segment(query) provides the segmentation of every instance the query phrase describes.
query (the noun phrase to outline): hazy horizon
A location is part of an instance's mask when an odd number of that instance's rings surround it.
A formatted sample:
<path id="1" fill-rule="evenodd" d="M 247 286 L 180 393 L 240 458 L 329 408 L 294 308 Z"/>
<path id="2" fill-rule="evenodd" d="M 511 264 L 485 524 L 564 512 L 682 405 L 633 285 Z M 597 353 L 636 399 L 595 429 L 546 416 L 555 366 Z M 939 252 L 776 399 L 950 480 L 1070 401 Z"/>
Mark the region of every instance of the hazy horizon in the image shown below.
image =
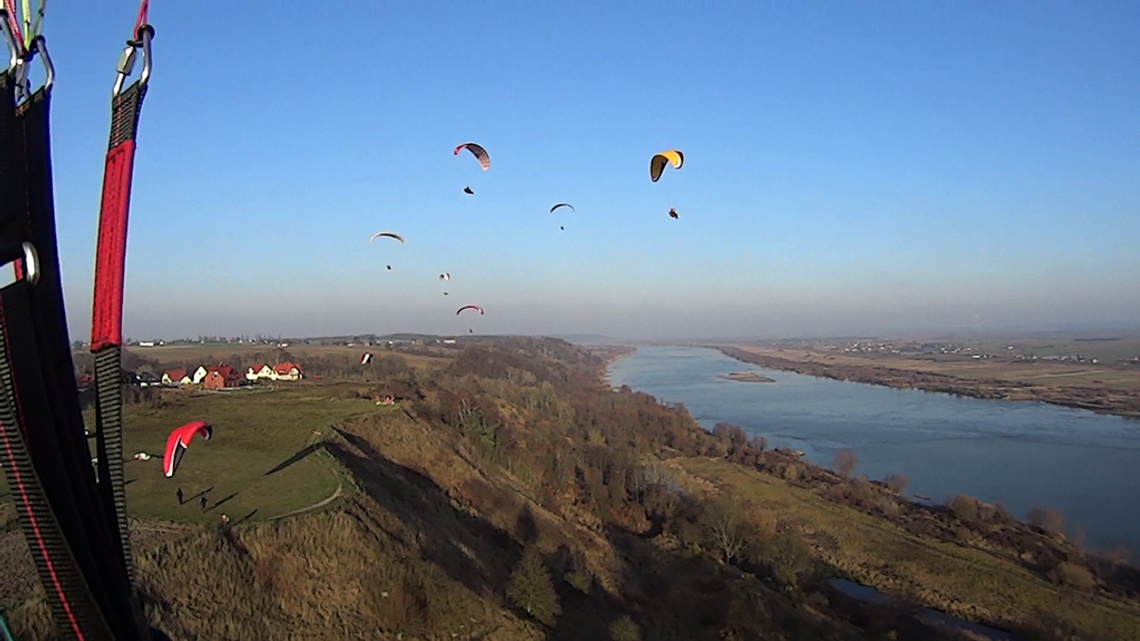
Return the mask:
<path id="1" fill-rule="evenodd" d="M 129 244 L 124 335 L 138 338 L 254 334 L 308 336 L 411 331 L 440 334 L 595 334 L 632 339 L 728 336 L 785 337 L 1134 324 L 1140 321 L 1140 41 L 1140 6 L 1128 3 L 1010 5 L 882 3 L 666 7 L 659 4 L 455 7 L 339 5 L 334 47 L 316 46 L 312 23 L 260 0 L 243 6 L 240 40 L 203 15 L 229 15 L 223 2 L 154 5 L 154 73 L 140 123 Z M 52 119 L 59 240 L 72 338 L 81 341 L 89 332 L 96 224 L 114 69 L 131 3 L 86 4 L 51 13 L 43 27 L 57 70 Z M 686 164 L 652 183 L 648 158 L 669 147 L 684 150 Z M 485 145 L 493 161 L 488 172 L 454 146 L 471 141 Z M 408 244 L 368 237 L 381 229 L 401 232 Z M 463 304 L 479 304 L 487 315 L 454 315 Z M 548 212 L 556 202 L 571 202 L 577 211 Z"/>

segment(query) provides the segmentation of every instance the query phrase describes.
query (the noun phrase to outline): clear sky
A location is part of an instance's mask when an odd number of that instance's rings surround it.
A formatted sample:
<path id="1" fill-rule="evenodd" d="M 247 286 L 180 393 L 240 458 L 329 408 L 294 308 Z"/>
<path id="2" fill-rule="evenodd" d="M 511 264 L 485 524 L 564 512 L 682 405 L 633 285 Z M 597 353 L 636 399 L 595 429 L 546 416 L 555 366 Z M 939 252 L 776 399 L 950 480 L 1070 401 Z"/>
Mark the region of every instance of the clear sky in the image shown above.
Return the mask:
<path id="1" fill-rule="evenodd" d="M 386 2 L 153 1 L 155 69 L 141 121 L 130 229 L 124 334 L 137 339 L 223 334 L 323 335 L 368 332 L 599 333 L 617 337 L 779 336 L 1140 322 L 1140 5 L 1135 2 Z M 136 0 L 51 0 L 43 28 L 58 71 L 53 107 L 56 204 L 72 338 L 88 335 L 97 215 L 115 62 L 138 7 Z M 647 175 L 650 156 L 669 147 L 683 150 L 687 163 L 653 184 Z M 472 140 L 491 152 L 491 171 L 451 149 Z M 467 302 L 484 306 L 485 317 L 456 319 L 454 310 Z M 367 238 L 382 229 L 404 234 L 407 245 Z M 547 212 L 563 200 L 578 211 Z"/>

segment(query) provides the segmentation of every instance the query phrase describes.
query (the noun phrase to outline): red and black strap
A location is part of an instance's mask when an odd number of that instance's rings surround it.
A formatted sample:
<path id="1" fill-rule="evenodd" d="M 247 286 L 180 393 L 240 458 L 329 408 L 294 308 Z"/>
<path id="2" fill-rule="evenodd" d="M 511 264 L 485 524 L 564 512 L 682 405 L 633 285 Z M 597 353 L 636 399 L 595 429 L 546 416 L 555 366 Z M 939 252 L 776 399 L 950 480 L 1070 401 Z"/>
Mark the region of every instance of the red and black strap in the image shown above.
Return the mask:
<path id="1" fill-rule="evenodd" d="M 120 75 L 112 101 L 112 121 L 106 158 L 97 247 L 91 349 L 95 357 L 97 443 L 99 458 L 100 487 L 107 505 L 112 505 L 121 536 L 122 555 L 132 584 L 134 575 L 125 502 L 122 436 L 122 316 L 128 222 L 137 128 L 149 80 L 151 26 L 145 23 L 149 3 L 143 0 L 134 32 L 135 38 L 128 43 L 129 50 L 120 65 Z M 133 65 L 133 57 L 140 48 L 143 52 L 144 71 L 138 80 L 124 89 L 120 86 Z"/>

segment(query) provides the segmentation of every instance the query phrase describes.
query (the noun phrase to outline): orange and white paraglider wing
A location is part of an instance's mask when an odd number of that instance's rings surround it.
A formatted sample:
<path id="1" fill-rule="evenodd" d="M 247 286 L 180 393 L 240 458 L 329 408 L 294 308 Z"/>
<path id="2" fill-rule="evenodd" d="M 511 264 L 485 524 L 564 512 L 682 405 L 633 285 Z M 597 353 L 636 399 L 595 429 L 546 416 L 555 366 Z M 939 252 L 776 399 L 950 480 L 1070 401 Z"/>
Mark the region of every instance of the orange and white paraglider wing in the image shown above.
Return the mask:
<path id="1" fill-rule="evenodd" d="M 476 143 L 465 143 L 456 147 L 454 151 L 454 155 L 458 155 L 462 150 L 466 149 L 472 153 L 478 161 L 484 171 L 489 170 L 491 162 L 488 152 L 480 145 Z"/>
<path id="2" fill-rule="evenodd" d="M 194 436 L 198 435 L 207 440 L 212 437 L 212 426 L 204 421 L 194 421 L 174 429 L 168 437 L 164 456 L 163 469 L 166 477 L 172 477 L 177 469 L 184 454 Z"/>

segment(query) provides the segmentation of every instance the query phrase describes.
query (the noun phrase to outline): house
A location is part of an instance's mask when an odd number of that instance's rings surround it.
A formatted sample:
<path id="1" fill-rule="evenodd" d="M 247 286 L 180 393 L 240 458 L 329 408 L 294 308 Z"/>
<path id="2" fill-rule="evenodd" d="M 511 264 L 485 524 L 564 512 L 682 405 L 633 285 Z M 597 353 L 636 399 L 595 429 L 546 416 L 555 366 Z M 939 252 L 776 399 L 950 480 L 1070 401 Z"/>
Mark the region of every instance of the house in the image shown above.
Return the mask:
<path id="1" fill-rule="evenodd" d="M 191 375 L 191 382 L 194 384 L 199 384 L 205 379 L 209 372 L 209 370 L 204 366 L 199 366 Z"/>
<path id="2" fill-rule="evenodd" d="M 163 385 L 170 386 L 176 386 L 190 384 L 192 381 L 191 377 L 187 374 L 185 369 L 176 369 L 174 370 L 169 370 L 164 372 L 161 381 Z"/>
<path id="3" fill-rule="evenodd" d="M 204 388 L 216 390 L 227 388 L 232 388 L 240 386 L 242 378 L 238 371 L 227 365 L 209 366 L 207 375 L 204 378 L 202 383 Z"/>
<path id="4" fill-rule="evenodd" d="M 274 374 L 273 368 L 263 363 L 257 363 L 247 368 L 245 375 L 246 379 L 252 381 L 256 381 L 260 379 L 272 379 Z"/>
<path id="5" fill-rule="evenodd" d="M 95 387 L 95 379 L 90 373 L 85 373 L 76 378 L 76 382 L 78 391 L 85 391 Z"/>
<path id="6" fill-rule="evenodd" d="M 287 361 L 273 366 L 274 380 L 299 380 L 304 378 L 304 373 L 299 364 Z"/>

